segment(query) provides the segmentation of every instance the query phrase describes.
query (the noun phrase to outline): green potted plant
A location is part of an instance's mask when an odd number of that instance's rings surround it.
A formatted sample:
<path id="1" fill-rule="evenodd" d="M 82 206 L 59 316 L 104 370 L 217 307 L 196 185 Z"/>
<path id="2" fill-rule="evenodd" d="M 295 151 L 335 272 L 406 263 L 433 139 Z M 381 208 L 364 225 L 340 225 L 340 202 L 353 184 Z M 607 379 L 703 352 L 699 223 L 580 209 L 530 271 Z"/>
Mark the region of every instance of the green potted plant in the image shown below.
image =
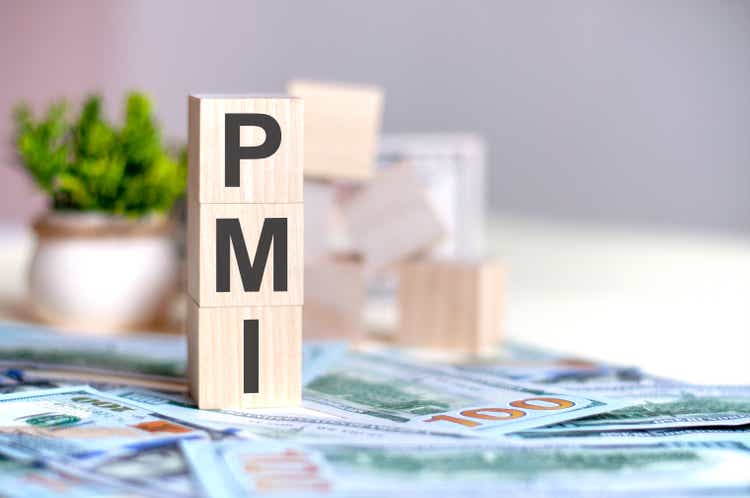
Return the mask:
<path id="1" fill-rule="evenodd" d="M 51 208 L 34 223 L 37 245 L 29 273 L 30 306 L 38 318 L 63 326 L 83 330 L 113 330 L 144 325 L 155 318 L 178 280 L 178 267 L 168 214 L 176 200 L 184 194 L 186 183 L 186 159 L 184 151 L 177 157 L 166 150 L 148 98 L 138 93 L 130 93 L 126 100 L 124 122 L 120 128 L 103 119 L 100 97 L 87 98 L 75 120 L 70 119 L 69 106 L 63 101 L 51 105 L 42 118 L 35 118 L 26 104 L 18 106 L 15 113 L 17 151 L 21 162 L 39 187 L 49 195 Z"/>

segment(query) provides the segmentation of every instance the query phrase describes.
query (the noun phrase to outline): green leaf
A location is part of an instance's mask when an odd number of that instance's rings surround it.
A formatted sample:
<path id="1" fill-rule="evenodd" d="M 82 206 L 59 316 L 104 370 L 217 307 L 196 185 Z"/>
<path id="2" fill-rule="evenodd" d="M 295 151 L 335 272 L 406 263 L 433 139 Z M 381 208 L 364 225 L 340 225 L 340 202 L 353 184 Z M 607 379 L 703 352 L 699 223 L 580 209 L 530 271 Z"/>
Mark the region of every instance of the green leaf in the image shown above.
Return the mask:
<path id="1" fill-rule="evenodd" d="M 40 187 L 49 193 L 56 209 L 101 211 L 132 216 L 168 211 L 177 199 L 183 195 L 186 187 L 187 157 L 184 147 L 177 158 L 172 157 L 162 145 L 160 129 L 153 115 L 151 102 L 144 94 L 134 92 L 128 95 L 125 106 L 125 122 L 120 130 L 105 120 L 102 114 L 102 105 L 100 96 L 91 96 L 85 101 L 75 122 L 68 121 L 67 104 L 63 101 L 51 105 L 42 119 L 36 120 L 28 106 L 23 104 L 16 107 L 14 114 L 16 129 L 16 148 L 21 161 Z"/>

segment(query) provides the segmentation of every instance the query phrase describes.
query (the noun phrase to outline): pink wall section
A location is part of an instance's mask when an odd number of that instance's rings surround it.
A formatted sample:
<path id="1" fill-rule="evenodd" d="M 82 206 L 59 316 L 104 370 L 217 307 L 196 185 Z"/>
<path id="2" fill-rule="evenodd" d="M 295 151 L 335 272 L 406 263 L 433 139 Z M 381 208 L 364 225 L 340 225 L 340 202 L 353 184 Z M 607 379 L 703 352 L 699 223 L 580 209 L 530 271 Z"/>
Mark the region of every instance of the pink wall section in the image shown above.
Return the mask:
<path id="1" fill-rule="evenodd" d="M 18 164 L 12 142 L 13 129 L 11 119 L 13 107 L 21 100 L 27 101 L 37 110 L 43 109 L 51 99 L 64 96 L 76 101 L 90 91 L 102 91 L 106 96 L 119 95 L 117 78 L 123 69 L 118 63 L 119 46 L 117 29 L 127 12 L 121 5 L 114 7 L 110 3 L 91 0 L 64 2 L 44 2 L 36 1 L 0 3 L 0 138 L 0 222 L 24 222 L 45 208 L 46 199 L 29 180 Z"/>

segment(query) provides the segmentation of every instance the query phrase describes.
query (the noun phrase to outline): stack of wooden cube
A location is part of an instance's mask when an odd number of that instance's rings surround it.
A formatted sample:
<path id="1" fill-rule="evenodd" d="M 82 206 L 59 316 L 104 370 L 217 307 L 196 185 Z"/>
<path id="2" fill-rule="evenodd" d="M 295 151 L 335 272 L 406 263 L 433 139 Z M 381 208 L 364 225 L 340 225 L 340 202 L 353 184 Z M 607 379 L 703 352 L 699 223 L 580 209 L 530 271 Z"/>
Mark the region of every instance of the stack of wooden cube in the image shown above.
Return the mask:
<path id="1" fill-rule="evenodd" d="M 303 103 L 298 99 L 282 97 L 223 96 L 190 96 L 189 101 L 189 153 L 187 253 L 189 306 L 188 317 L 188 374 L 191 394 L 201 408 L 239 408 L 294 405 L 300 402 L 303 282 Z"/>

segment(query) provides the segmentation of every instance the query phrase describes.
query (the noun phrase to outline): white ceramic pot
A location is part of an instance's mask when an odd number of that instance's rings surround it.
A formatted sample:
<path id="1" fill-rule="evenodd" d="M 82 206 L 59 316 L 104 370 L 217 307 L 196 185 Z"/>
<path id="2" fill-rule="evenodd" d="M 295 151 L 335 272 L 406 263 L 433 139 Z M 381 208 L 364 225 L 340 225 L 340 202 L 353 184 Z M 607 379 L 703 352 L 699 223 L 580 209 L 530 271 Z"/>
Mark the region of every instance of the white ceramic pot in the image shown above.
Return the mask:
<path id="1" fill-rule="evenodd" d="M 176 288 L 178 281 L 178 262 L 169 222 L 163 217 L 153 217 L 135 220 L 92 213 L 49 213 L 34 224 L 38 241 L 29 272 L 30 306 L 35 315 L 42 320 L 65 328 L 104 333 L 130 328 L 147 326 L 159 317 Z"/>

